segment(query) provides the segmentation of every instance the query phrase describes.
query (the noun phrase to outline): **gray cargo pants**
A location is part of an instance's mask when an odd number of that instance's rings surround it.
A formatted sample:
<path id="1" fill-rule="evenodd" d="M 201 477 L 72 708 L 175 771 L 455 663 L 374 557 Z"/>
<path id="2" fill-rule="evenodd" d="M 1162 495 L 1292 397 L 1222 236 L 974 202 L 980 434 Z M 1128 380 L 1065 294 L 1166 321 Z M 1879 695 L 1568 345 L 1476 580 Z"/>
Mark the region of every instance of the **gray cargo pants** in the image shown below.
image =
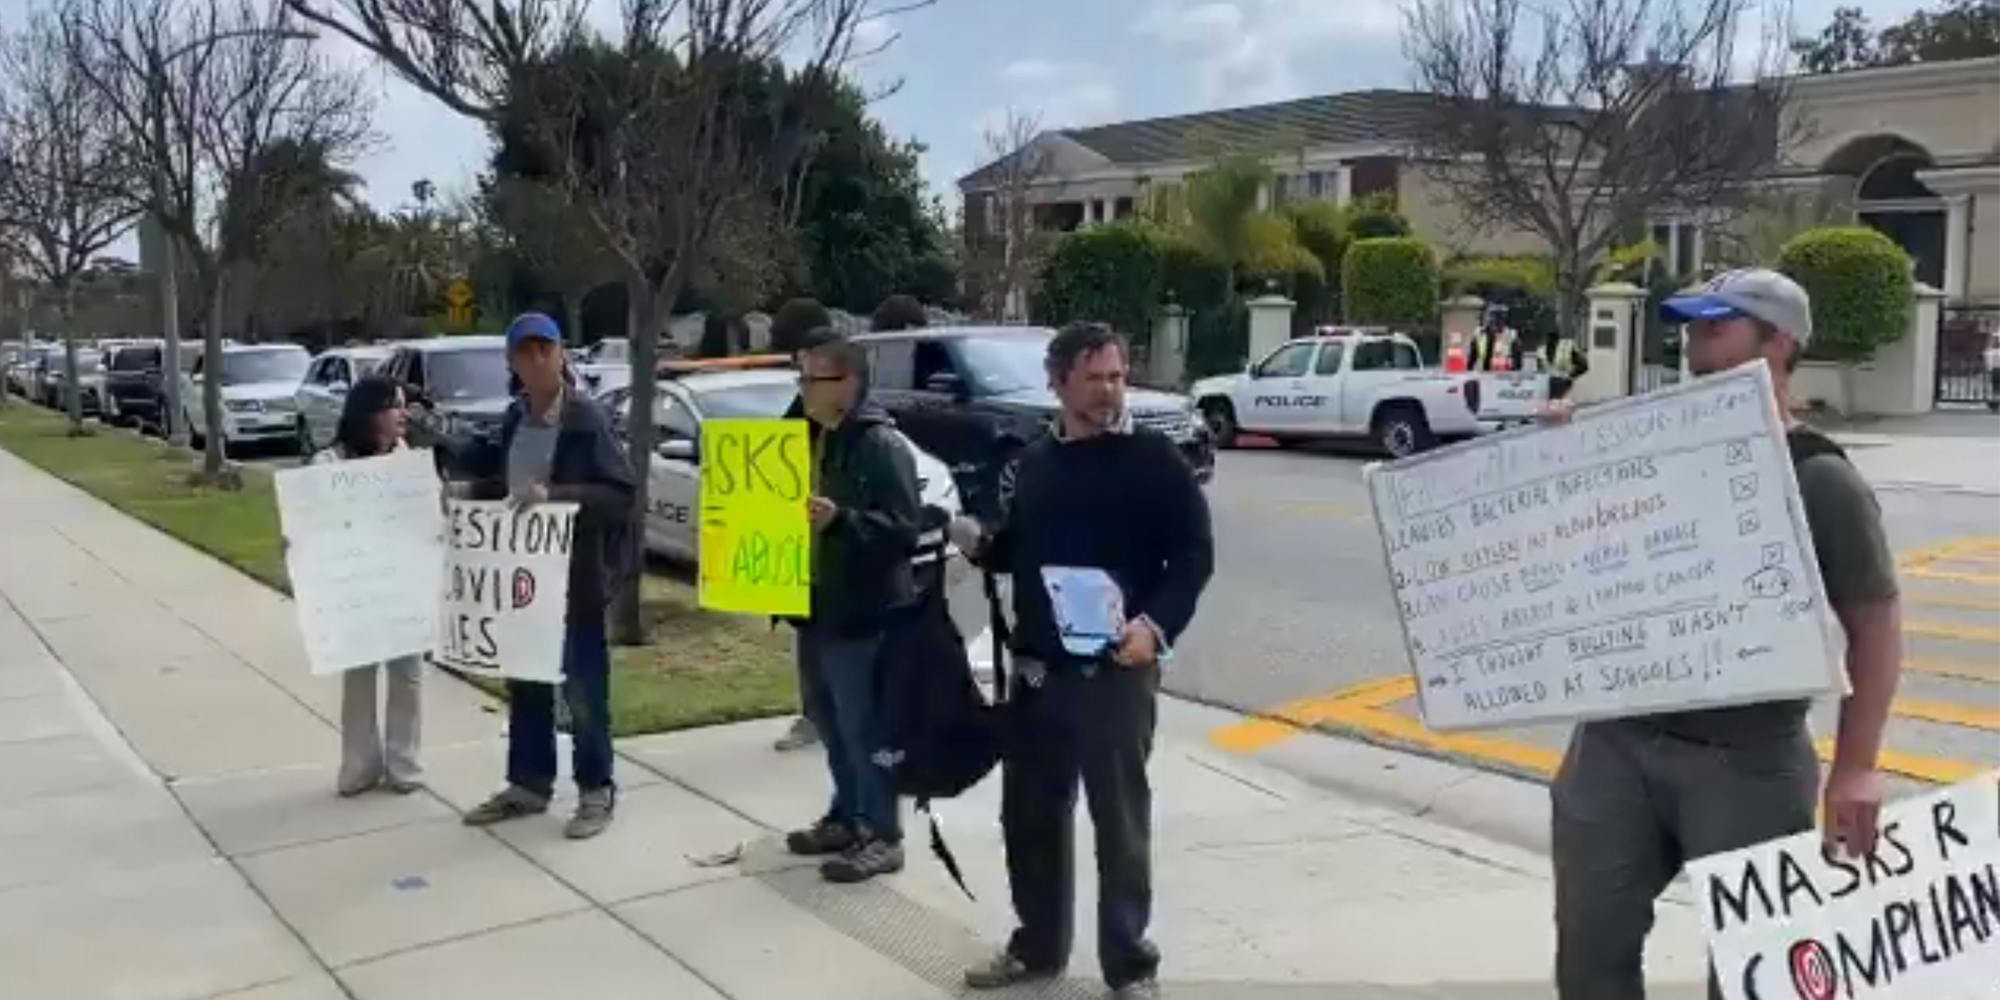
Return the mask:
<path id="1" fill-rule="evenodd" d="M 1642 1000 L 1645 995 L 1642 967 L 1643 944 L 1654 922 L 1654 902 L 1688 860 L 1812 829 L 1820 772 L 1808 734 L 1803 730 L 1751 745 L 1725 747 L 1690 741 L 1636 719 L 1583 724 L 1576 730 L 1551 790 L 1557 927 L 1556 983 L 1562 1000 Z"/>
<path id="2" fill-rule="evenodd" d="M 350 793 L 368 789 L 386 777 L 396 781 L 417 781 L 423 772 L 418 762 L 424 659 L 420 656 L 412 656 L 349 670 L 343 676 L 341 715 L 342 759 L 338 781 L 339 790 Z M 378 727 L 377 673 L 387 675 L 387 691 Z"/>

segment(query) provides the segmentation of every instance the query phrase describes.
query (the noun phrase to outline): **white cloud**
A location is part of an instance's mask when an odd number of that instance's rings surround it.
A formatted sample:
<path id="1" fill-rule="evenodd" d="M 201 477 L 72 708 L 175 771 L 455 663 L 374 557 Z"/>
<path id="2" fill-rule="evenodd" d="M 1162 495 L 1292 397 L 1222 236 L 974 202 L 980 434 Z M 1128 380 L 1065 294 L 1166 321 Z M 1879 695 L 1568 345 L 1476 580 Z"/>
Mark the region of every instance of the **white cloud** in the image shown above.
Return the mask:
<path id="1" fill-rule="evenodd" d="M 1195 0 L 1160 0 L 1135 23 L 1135 32 L 1160 44 L 1170 57 L 1182 61 L 1191 71 L 1195 99 L 1209 106 L 1235 106 L 1305 96 L 1309 91 L 1306 81 L 1321 76 L 1324 62 L 1341 59 L 1343 53 L 1379 55 L 1383 48 L 1398 46 L 1400 18 L 1395 0 Z"/>
<path id="2" fill-rule="evenodd" d="M 1120 92 L 1116 82 L 1103 67 L 1093 63 L 1026 57 L 1008 63 L 998 73 L 999 89 L 1005 96 L 1005 104 L 991 108 L 976 123 L 980 133 L 998 130 L 1004 124 L 1008 109 L 1038 117 L 1043 128 L 1048 129 L 1098 124 L 1114 117 L 1120 105 Z"/>

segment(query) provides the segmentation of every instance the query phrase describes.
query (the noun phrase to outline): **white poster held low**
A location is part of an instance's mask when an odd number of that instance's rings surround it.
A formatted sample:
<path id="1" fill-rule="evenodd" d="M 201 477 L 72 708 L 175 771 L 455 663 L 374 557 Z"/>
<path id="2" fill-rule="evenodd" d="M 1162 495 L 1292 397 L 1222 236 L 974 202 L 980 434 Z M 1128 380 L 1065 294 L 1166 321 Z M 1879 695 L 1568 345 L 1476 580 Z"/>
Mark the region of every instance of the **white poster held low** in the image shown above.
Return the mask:
<path id="1" fill-rule="evenodd" d="M 1493 435 L 1370 469 L 1368 483 L 1427 726 L 1439 730 L 1502 727 L 1532 722 L 1605 718 L 1827 694 L 1844 685 L 1819 570 L 1768 372 L 1761 361 L 1650 394 L 1580 409 L 1570 423 Z"/>
<path id="2" fill-rule="evenodd" d="M 434 656 L 439 664 L 470 674 L 548 683 L 560 683 L 569 568 L 577 504 L 547 503 L 518 508 L 506 502 L 450 500 L 447 509 L 447 548 L 442 610 Z"/>
<path id="3" fill-rule="evenodd" d="M 313 674 L 328 674 L 431 651 L 440 615 L 437 598 L 444 565 L 439 483 L 429 450 L 405 450 L 382 456 L 282 470 L 273 476 L 287 568 L 305 651 Z"/>
<path id="4" fill-rule="evenodd" d="M 1922 797 L 1903 800 L 1884 809 L 1878 823 L 1881 838 L 1874 858 L 1861 859 L 1825 850 L 1821 832 L 1814 831 L 1692 861 L 1686 867 L 1698 900 L 1717 981 L 1728 1000 L 1984 1000 L 2000 995 L 2000 770 Z"/>

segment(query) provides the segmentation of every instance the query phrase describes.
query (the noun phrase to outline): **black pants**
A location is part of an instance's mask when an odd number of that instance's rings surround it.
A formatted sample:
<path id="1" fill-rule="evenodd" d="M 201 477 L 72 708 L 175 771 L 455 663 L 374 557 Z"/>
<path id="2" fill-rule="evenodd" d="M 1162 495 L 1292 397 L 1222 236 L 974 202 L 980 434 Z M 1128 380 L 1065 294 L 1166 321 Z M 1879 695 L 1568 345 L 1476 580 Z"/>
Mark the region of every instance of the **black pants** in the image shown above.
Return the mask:
<path id="1" fill-rule="evenodd" d="M 1136 671 L 1106 666 L 1087 677 L 1072 667 L 1053 668 L 1037 688 L 1016 675 L 1010 690 L 1009 753 L 1004 765 L 1002 816 L 1013 905 L 1020 923 L 1007 948 L 1018 960 L 1039 971 L 1065 968 L 1072 948 L 1074 917 L 1074 811 L 1080 779 L 1087 798 L 1095 835 L 1099 879 L 1098 946 L 1104 979 L 1114 988 L 1155 975 L 1159 962 L 1158 950 L 1146 939 L 1152 900 L 1150 868 L 1151 794 L 1147 771 L 1156 720 L 1157 670 Z"/>

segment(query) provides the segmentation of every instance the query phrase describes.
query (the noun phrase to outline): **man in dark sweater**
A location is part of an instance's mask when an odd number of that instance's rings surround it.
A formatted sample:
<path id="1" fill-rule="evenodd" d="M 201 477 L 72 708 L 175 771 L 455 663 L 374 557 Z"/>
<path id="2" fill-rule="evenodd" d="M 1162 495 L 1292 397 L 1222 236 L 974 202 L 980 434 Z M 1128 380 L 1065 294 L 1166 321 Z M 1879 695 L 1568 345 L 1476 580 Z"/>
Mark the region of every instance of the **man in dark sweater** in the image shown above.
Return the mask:
<path id="1" fill-rule="evenodd" d="M 1094 824 L 1099 874 L 1098 945 L 1102 971 L 1116 998 L 1156 997 L 1159 954 L 1146 937 L 1151 907 L 1150 848 L 1151 793 L 1146 770 L 1153 738 L 1160 675 L 1213 570 L 1213 545 L 1209 511 L 1193 472 L 1168 438 L 1134 427 L 1125 407 L 1127 351 L 1123 338 L 1103 324 L 1076 324 L 1062 330 L 1049 344 L 1046 368 L 1063 410 L 1052 433 L 1025 447 L 1002 476 L 999 524 L 984 526 L 961 520 L 952 530 L 960 548 L 1013 579 L 1014 628 L 1002 815 L 1013 904 L 1021 926 L 993 962 L 966 973 L 973 989 L 993 989 L 1060 974 L 1070 957 L 1074 909 L 1073 815 L 1080 778 Z"/>

